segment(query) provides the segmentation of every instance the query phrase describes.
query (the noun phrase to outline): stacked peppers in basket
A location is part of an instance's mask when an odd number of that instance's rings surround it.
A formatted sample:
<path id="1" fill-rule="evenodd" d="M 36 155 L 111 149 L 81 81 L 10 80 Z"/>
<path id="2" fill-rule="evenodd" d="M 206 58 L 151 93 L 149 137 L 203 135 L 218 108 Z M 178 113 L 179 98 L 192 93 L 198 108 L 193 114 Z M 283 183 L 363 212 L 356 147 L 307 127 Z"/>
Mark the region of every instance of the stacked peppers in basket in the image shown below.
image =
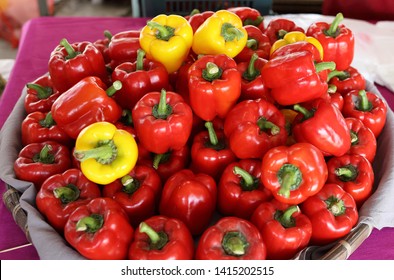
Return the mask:
<path id="1" fill-rule="evenodd" d="M 309 245 L 325 245 L 346 236 L 358 221 L 358 210 L 373 192 L 374 174 L 372 167 L 378 138 L 384 128 L 387 108 L 384 101 L 375 93 L 367 89 L 365 79 L 351 64 L 354 53 L 354 36 L 342 22 L 343 18 L 339 13 L 331 23 L 315 22 L 305 30 L 291 20 L 280 18 L 271 20 L 266 27 L 259 11 L 246 7 L 190 15 L 186 18 L 176 15 L 159 15 L 151 20 L 140 30 L 125 31 L 94 42 L 69 42 L 64 38 L 49 57 L 49 73 L 28 84 L 25 105 L 27 116 L 22 123 L 22 148 L 14 166 L 16 178 L 32 182 L 37 190 L 37 207 L 47 221 L 80 254 L 89 259 L 289 259 Z"/>

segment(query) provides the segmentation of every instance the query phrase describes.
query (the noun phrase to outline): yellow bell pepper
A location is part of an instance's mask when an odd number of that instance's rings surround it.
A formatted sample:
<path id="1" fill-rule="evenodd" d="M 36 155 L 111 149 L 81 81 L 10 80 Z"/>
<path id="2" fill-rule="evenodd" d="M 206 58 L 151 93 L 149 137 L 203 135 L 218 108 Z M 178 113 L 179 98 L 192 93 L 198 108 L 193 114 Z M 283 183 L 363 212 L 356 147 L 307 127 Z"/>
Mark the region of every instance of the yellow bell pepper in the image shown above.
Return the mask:
<path id="1" fill-rule="evenodd" d="M 161 14 L 148 21 L 146 26 L 143 27 L 140 34 L 139 40 L 141 48 L 146 52 L 146 58 L 161 62 L 167 69 L 168 73 L 172 73 L 179 69 L 187 56 L 192 45 L 193 37 L 193 30 L 190 24 L 184 17 L 177 15 L 168 15 Z"/>
<path id="2" fill-rule="evenodd" d="M 308 42 L 312 44 L 316 47 L 319 52 L 321 60 L 323 59 L 323 48 L 321 44 L 316 38 L 308 36 L 307 37 L 305 33 L 298 31 L 293 31 L 286 33 L 284 37 L 274 42 L 275 43 L 271 46 L 270 53 L 271 54 L 278 49 L 283 46 L 296 42 L 300 41 L 304 41 Z"/>
<path id="3" fill-rule="evenodd" d="M 226 10 L 220 10 L 204 21 L 204 22 L 195 32 L 193 41 L 192 50 L 199 55 L 211 55 L 224 54 L 232 58 L 234 57 L 242 51 L 246 45 L 248 37 L 247 32 L 243 26 L 242 20 L 236 14 Z"/>
<path id="4" fill-rule="evenodd" d="M 138 155 L 138 148 L 134 137 L 129 132 L 117 128 L 114 124 L 107 122 L 96 122 L 83 129 L 79 134 L 76 140 L 74 153 L 74 157 L 81 162 L 81 171 L 90 181 L 103 185 L 108 184 L 129 173 L 134 167 L 136 163 Z"/>

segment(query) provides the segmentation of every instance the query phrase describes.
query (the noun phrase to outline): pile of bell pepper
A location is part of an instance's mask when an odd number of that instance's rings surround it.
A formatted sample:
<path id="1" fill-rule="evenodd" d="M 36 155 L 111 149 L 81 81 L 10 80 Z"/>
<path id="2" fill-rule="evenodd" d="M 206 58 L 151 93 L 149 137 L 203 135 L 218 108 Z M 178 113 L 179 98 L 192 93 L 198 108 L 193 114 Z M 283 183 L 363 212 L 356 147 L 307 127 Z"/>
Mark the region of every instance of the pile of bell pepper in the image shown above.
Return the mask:
<path id="1" fill-rule="evenodd" d="M 34 183 L 37 192 L 36 206 L 46 220 L 79 254 L 91 259 L 289 259 L 309 245 L 326 245 L 346 236 L 358 222 L 358 210 L 374 191 L 374 171 L 372 167 L 377 147 L 377 140 L 385 125 L 387 105 L 377 94 L 368 90 L 364 76 L 351 65 L 354 54 L 354 35 L 342 22 L 343 16 L 339 13 L 332 22 L 315 22 L 305 30 L 292 21 L 284 18 L 272 19 L 267 25 L 258 11 L 247 6 L 218 11 L 194 12 L 191 16 L 159 15 L 150 20 L 141 30 L 128 30 L 115 34 L 105 31 L 102 39 L 92 42 L 68 42 L 65 38 L 55 46 L 48 63 L 48 73 L 27 84 L 25 102 L 26 116 L 21 125 L 21 142 L 23 146 L 14 164 L 16 178 Z"/>

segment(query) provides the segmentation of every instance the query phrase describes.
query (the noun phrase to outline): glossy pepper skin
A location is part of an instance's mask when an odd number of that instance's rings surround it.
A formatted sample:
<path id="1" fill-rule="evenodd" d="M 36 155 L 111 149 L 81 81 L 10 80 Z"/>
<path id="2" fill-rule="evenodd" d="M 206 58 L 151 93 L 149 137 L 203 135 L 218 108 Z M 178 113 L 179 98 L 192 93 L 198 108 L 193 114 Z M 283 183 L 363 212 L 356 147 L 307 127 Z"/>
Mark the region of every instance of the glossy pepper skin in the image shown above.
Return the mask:
<path id="1" fill-rule="evenodd" d="M 353 118 L 345 118 L 345 122 L 349 128 L 351 136 L 351 146 L 349 150 L 346 154 L 352 155 L 357 154 L 365 157 L 369 162 L 373 163 L 376 153 L 377 147 L 377 143 L 376 138 L 371 130 L 362 123 L 359 119 Z"/>
<path id="2" fill-rule="evenodd" d="M 287 55 L 291 53 L 302 51 L 307 51 L 311 53 L 312 53 L 313 60 L 316 62 L 322 62 L 321 55 L 321 50 L 320 50 L 313 44 L 304 40 L 294 40 L 294 42 L 289 43 L 282 46 L 277 49 L 271 53 L 269 59 L 273 59 L 274 57 Z"/>
<path id="3" fill-rule="evenodd" d="M 190 107 L 179 94 L 162 89 L 161 92 L 151 92 L 143 96 L 136 104 L 132 111 L 132 117 L 135 129 L 139 139 L 142 144 L 148 151 L 159 154 L 165 153 L 172 149 L 179 149 L 184 146 L 187 142 L 191 132 L 193 118 L 192 111 Z"/>
<path id="4" fill-rule="evenodd" d="M 354 117 L 362 121 L 364 125 L 371 129 L 377 139 L 383 129 L 386 122 L 387 114 L 387 105 L 384 100 L 372 92 L 363 90 L 353 90 L 344 95 L 344 106 L 342 112 L 345 117 Z"/>
<path id="5" fill-rule="evenodd" d="M 215 180 L 209 175 L 202 173 L 194 173 L 188 169 L 184 169 L 179 171 L 169 178 L 164 185 L 159 206 L 159 214 L 178 219 L 185 223 L 193 236 L 201 234 L 204 231 L 211 221 L 216 207 L 217 189 Z"/>
<path id="6" fill-rule="evenodd" d="M 244 48 L 238 55 L 233 58 L 237 63 L 250 60 L 251 56 L 255 53 L 261 58 L 265 59 L 269 59 L 271 46 L 269 39 L 258 27 L 252 25 L 244 26 L 248 36 L 247 42 Z"/>
<path id="7" fill-rule="evenodd" d="M 240 18 L 236 14 L 226 10 L 218 10 L 213 15 L 206 19 L 202 25 L 198 28 L 194 34 L 192 46 L 192 51 L 198 55 L 213 55 L 224 54 L 231 58 L 233 58 L 241 52 L 245 46 L 247 41 L 247 33 Z"/>
<path id="8" fill-rule="evenodd" d="M 149 218 L 140 224 L 134 233 L 133 241 L 129 249 L 128 258 L 132 260 L 192 260 L 194 256 L 194 240 L 189 230 L 183 222 L 179 220 L 160 215 L 156 215 Z"/>
<path id="9" fill-rule="evenodd" d="M 366 87 L 366 81 L 364 77 L 355 67 L 349 66 L 348 68 L 342 71 L 334 70 L 328 74 L 328 83 L 331 85 L 335 85 L 338 92 L 344 95 L 348 92 L 352 90 L 364 90 Z"/>
<path id="10" fill-rule="evenodd" d="M 103 187 L 103 196 L 112 198 L 123 206 L 129 218 L 131 224 L 135 229 L 144 220 L 156 214 L 158 210 L 158 205 L 162 187 L 161 179 L 154 168 L 137 164 L 128 174 Z"/>
<path id="11" fill-rule="evenodd" d="M 277 146 L 286 144 L 287 134 L 285 126 L 286 122 L 284 116 L 275 105 L 263 99 L 257 99 L 255 100 L 247 100 L 237 103 L 227 116 L 224 123 L 224 134 L 229 138 L 230 147 L 237 157 L 241 159 L 252 158 L 262 158 L 265 153 L 271 148 Z"/>
<path id="12" fill-rule="evenodd" d="M 354 36 L 352 31 L 344 25 L 339 23 L 344 19 L 342 14 L 338 13 L 335 18 L 333 22 L 330 24 L 326 22 L 316 22 L 311 24 L 308 28 L 306 32 L 307 36 L 311 36 L 315 38 L 320 42 L 323 47 L 324 52 L 324 56 L 323 61 L 331 61 L 335 62 L 336 66 L 336 70 L 342 71 L 347 69 L 351 64 L 353 60 L 354 54 Z"/>
<path id="13" fill-rule="evenodd" d="M 320 150 L 311 144 L 307 143 L 296 143 L 290 146 L 280 146 L 270 149 L 263 158 L 262 163 L 262 172 L 261 179 L 265 187 L 271 191 L 274 197 L 281 202 L 291 204 L 298 204 L 304 201 L 309 197 L 319 192 L 326 182 L 328 175 L 327 166 L 323 155 Z"/>
<path id="14" fill-rule="evenodd" d="M 259 230 L 266 245 L 267 253 L 267 259 L 280 260 L 290 259 L 294 257 L 295 254 L 306 247 L 309 243 L 312 233 L 312 226 L 311 222 L 307 216 L 303 214 L 297 205 L 289 205 L 273 199 L 273 200 L 261 203 L 254 212 L 250 220 Z"/>
<path id="15" fill-rule="evenodd" d="M 288 32 L 295 31 L 299 31 L 304 33 L 304 29 L 298 26 L 291 20 L 283 18 L 278 18 L 270 21 L 267 26 L 265 30 L 265 34 L 269 37 L 271 45 L 275 43 L 275 41 L 276 41 L 283 38 Z"/>
<path id="16" fill-rule="evenodd" d="M 114 81 L 118 80 L 122 83 L 122 87 L 114 96 L 115 101 L 124 108 L 132 109 L 139 100 L 147 93 L 155 91 L 159 91 L 164 88 L 165 89 L 169 89 L 169 75 L 164 65 L 158 62 L 144 58 L 146 53 L 139 48 L 137 59 L 132 62 L 125 62 L 117 66 L 112 73 L 112 80 Z"/>
<path id="17" fill-rule="evenodd" d="M 295 104 L 294 109 L 300 112 L 296 118 L 293 130 L 294 137 L 297 142 L 307 142 L 312 144 L 321 150 L 325 156 L 331 155 L 336 156 L 344 155 L 351 147 L 350 131 L 346 124 L 345 119 L 337 107 L 325 100 L 321 99 L 316 99 L 315 101 L 310 103 L 310 110 Z"/>
<path id="18" fill-rule="evenodd" d="M 198 28 L 204 23 L 207 18 L 211 17 L 214 13 L 213 11 L 206 11 L 202 12 L 198 12 L 192 15 L 188 18 L 188 20 L 193 30 L 193 33 L 195 33 Z"/>
<path id="19" fill-rule="evenodd" d="M 265 188 L 261 181 L 261 160 L 253 159 L 245 159 L 229 164 L 224 170 L 218 185 L 218 194 L 217 207 L 220 213 L 226 216 L 234 216 L 249 220 L 256 208 L 263 202 L 270 200 L 272 197 L 271 191 Z"/>
<path id="20" fill-rule="evenodd" d="M 72 44 L 69 44 L 66 39 L 62 39 L 59 46 L 51 53 L 48 65 L 49 72 L 54 86 L 60 93 L 64 92 L 76 84 L 82 79 L 89 76 L 96 76 L 107 83 L 108 79 L 108 75 L 103 56 L 101 52 L 95 47 L 93 43 L 85 41 Z"/>
<path id="21" fill-rule="evenodd" d="M 345 156 L 331 158 L 327 163 L 328 171 L 328 178 L 326 182 L 338 184 L 348 193 L 353 197 L 356 204 L 359 209 L 365 201 L 372 193 L 374 181 L 374 172 L 371 163 L 364 157 L 360 155 L 343 155 Z"/>
<path id="22" fill-rule="evenodd" d="M 26 84 L 27 92 L 24 101 L 24 107 L 27 114 L 38 111 L 46 113 L 46 112 L 50 111 L 51 107 L 54 102 L 59 96 L 60 92 L 53 87 L 52 80 L 50 76 L 46 74 L 39 77 L 33 81 Z"/>
<path id="23" fill-rule="evenodd" d="M 244 27 L 249 26 L 253 26 L 259 28 L 259 30 L 264 31 L 265 27 L 264 26 L 264 18 L 261 14 L 259 10 L 249 7 L 243 6 L 245 7 L 233 7 L 227 8 L 227 10 L 234 13 L 240 18 L 242 22 Z"/>
<path id="24" fill-rule="evenodd" d="M 69 244 L 79 252 L 83 256 L 89 259 L 96 260 L 119 260 L 126 259 L 128 255 L 128 250 L 131 243 L 134 231 L 133 227 L 129 223 L 128 218 L 120 204 L 110 198 L 96 198 L 91 200 L 88 204 L 78 207 L 70 216 L 65 226 L 64 233 L 65 238 Z"/>
<path id="25" fill-rule="evenodd" d="M 311 244 L 316 245 L 325 245 L 341 238 L 348 234 L 358 221 L 358 213 L 355 201 L 352 196 L 343 190 L 339 185 L 329 183 L 324 185 L 321 191 L 315 195 L 310 197 L 301 204 L 301 210 L 310 220 L 312 224 L 312 229 Z"/>
<path id="26" fill-rule="evenodd" d="M 184 17 L 173 14 L 169 15 L 161 14 L 148 21 L 147 25 L 142 28 L 140 36 L 140 43 L 141 47 L 146 53 L 148 59 L 158 61 L 164 65 L 169 73 L 172 73 L 179 69 L 183 62 L 186 58 L 192 45 L 193 39 L 193 30 L 189 22 Z"/>
<path id="27" fill-rule="evenodd" d="M 57 126 L 53 119 L 50 111 L 46 113 L 36 111 L 28 114 L 22 122 L 21 127 L 21 131 L 22 143 L 24 146 L 31 143 L 49 141 L 53 141 L 69 146 L 73 143 L 72 139 L 61 129 Z"/>
<path id="28" fill-rule="evenodd" d="M 69 169 L 62 173 L 55 174 L 49 177 L 45 180 L 37 194 L 36 199 L 36 204 L 38 209 L 45 217 L 51 226 L 55 228 L 62 235 L 68 218 L 73 211 L 81 205 L 84 205 L 88 203 L 94 198 L 101 197 L 101 191 L 97 184 L 94 183 L 87 179 L 80 170 L 72 168 L 74 169 Z"/>
<path id="29" fill-rule="evenodd" d="M 73 154 L 76 159 L 81 162 L 80 167 L 85 176 L 90 180 L 98 184 L 104 185 L 111 183 L 117 179 L 123 177 L 131 171 L 135 165 L 138 157 L 138 150 L 136 142 L 133 136 L 129 132 L 117 128 L 114 124 L 106 122 L 97 122 L 90 125 L 80 132 L 76 140 L 75 147 Z"/>
<path id="30" fill-rule="evenodd" d="M 217 55 L 204 55 L 191 65 L 188 72 L 190 105 L 196 115 L 205 121 L 212 121 L 215 117 L 224 118 L 232 107 L 234 106 L 241 94 L 241 75 L 238 71 L 236 62 L 231 58 L 223 54 Z"/>
<path id="31" fill-rule="evenodd" d="M 328 85 L 326 81 L 327 77 L 326 69 L 334 70 L 335 64 L 331 62 L 314 64 L 314 56 L 311 52 L 303 50 L 304 51 L 292 52 L 287 55 L 277 56 L 269 60 L 262 69 L 262 74 L 263 80 L 266 86 L 271 89 L 271 96 L 281 105 L 291 105 L 312 100 L 321 96 L 327 91 Z"/>
<path id="32" fill-rule="evenodd" d="M 236 217 L 223 217 L 216 222 L 216 223 L 205 230 L 198 243 L 196 251 L 195 259 L 200 260 L 262 260 L 266 259 L 266 247 L 265 242 L 258 230 L 252 223 L 247 220 Z"/>
<path id="33" fill-rule="evenodd" d="M 19 153 L 17 158 L 14 163 L 14 170 L 16 178 L 33 183 L 36 189 L 39 190 L 43 182 L 52 175 L 64 172 L 71 167 L 71 155 L 68 147 L 53 141 L 44 141 L 46 142 L 32 143 L 24 146 Z"/>
<path id="34" fill-rule="evenodd" d="M 97 77 L 90 76 L 84 78 L 78 82 L 71 88 L 62 94 L 54 103 L 51 109 L 52 116 L 58 126 L 68 134 L 71 138 L 76 139 L 81 130 L 91 124 L 104 121 L 114 123 L 119 120 L 122 114 L 122 109 L 110 95 L 122 86 L 120 82 L 115 82 L 114 85 L 107 89 L 107 88 L 103 81 Z"/>
<path id="35" fill-rule="evenodd" d="M 191 148 L 191 168 L 196 174 L 201 172 L 212 176 L 218 183 L 223 171 L 228 165 L 236 160 L 236 156 L 230 148 L 228 144 L 228 141 L 224 134 L 223 130 L 216 130 L 211 122 L 206 122 L 205 126 L 208 130 L 202 131 L 195 136 Z"/>
<path id="36" fill-rule="evenodd" d="M 137 51 L 141 48 L 139 40 L 140 32 L 139 30 L 128 30 L 126 31 L 122 31 L 117 33 L 112 36 L 108 46 L 108 54 L 111 60 L 110 65 L 113 70 L 119 65 L 125 62 L 134 62 L 137 58 Z"/>

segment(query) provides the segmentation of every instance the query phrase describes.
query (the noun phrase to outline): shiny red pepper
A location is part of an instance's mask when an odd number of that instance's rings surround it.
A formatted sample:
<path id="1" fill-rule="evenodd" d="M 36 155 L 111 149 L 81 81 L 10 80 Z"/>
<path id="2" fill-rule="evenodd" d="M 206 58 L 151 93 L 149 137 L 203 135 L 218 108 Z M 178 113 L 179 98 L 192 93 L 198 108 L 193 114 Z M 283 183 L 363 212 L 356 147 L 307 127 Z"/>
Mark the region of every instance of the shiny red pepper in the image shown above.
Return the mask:
<path id="1" fill-rule="evenodd" d="M 37 194 L 36 199 L 36 205 L 41 214 L 43 214 L 51 226 L 55 228 L 60 234 L 63 234 L 65 224 L 71 213 L 77 208 L 90 202 L 94 198 L 101 197 L 101 191 L 98 185 L 87 179 L 79 169 L 69 169 L 62 173 L 55 174 L 49 177 L 45 180 Z"/>
<path id="2" fill-rule="evenodd" d="M 70 216 L 65 226 L 64 235 L 67 242 L 83 256 L 89 259 L 98 260 L 117 260 L 126 259 L 128 255 L 128 250 L 132 241 L 134 230 L 130 224 L 127 216 L 120 204 L 114 200 L 108 197 L 106 198 L 96 198 L 91 200 L 88 204 L 78 207 Z"/>
<path id="3" fill-rule="evenodd" d="M 108 53 L 111 60 L 110 65 L 112 69 L 124 62 L 131 62 L 136 60 L 137 56 L 137 51 L 141 48 L 139 42 L 140 30 L 128 30 L 126 31 L 122 31 L 117 33 L 113 35 L 110 42 L 108 46 Z"/>
<path id="4" fill-rule="evenodd" d="M 309 42 L 305 41 L 297 41 L 289 44 L 284 45 L 275 50 L 269 57 L 269 59 L 273 59 L 274 57 L 288 55 L 288 54 L 303 51 L 307 51 L 311 53 L 312 53 L 313 60 L 316 62 L 322 62 L 321 55 L 319 49 L 313 44 Z"/>
<path id="5" fill-rule="evenodd" d="M 14 170 L 16 178 L 25 181 L 32 182 L 37 190 L 39 190 L 43 182 L 52 175 L 64 172 L 71 167 L 71 155 L 69 149 L 65 146 L 53 141 L 45 141 L 47 142 L 33 143 L 29 144 L 23 147 L 14 163 Z"/>
<path id="6" fill-rule="evenodd" d="M 109 55 L 109 44 L 112 38 L 112 34 L 107 30 L 106 30 L 102 33 L 104 33 L 104 38 L 100 39 L 97 40 L 93 42 L 94 46 L 102 53 L 104 60 L 105 64 L 106 64 L 110 63 L 111 59 Z"/>
<path id="7" fill-rule="evenodd" d="M 189 230 L 183 222 L 179 220 L 160 215 L 156 215 L 149 218 L 140 224 L 134 233 L 133 241 L 129 249 L 128 257 L 132 260 L 192 260 L 194 256 L 194 240 Z"/>
<path id="8" fill-rule="evenodd" d="M 336 66 L 336 70 L 342 71 L 348 69 L 351 64 L 353 60 L 354 54 L 354 47 L 355 45 L 353 32 L 343 24 L 340 24 L 344 18 L 342 14 L 338 13 L 335 18 L 333 22 L 330 24 L 326 22 L 316 22 L 311 24 L 308 28 L 306 32 L 307 36 L 311 36 L 317 39 L 321 44 L 323 48 L 324 54 L 323 61 L 331 61 L 335 62 Z"/>
<path id="9" fill-rule="evenodd" d="M 327 183 L 334 183 L 339 185 L 348 193 L 353 197 L 359 209 L 365 201 L 372 193 L 374 181 L 374 172 L 371 163 L 364 157 L 360 155 L 343 155 L 345 156 L 331 158 L 327 163 L 328 171 L 328 176 Z"/>
<path id="10" fill-rule="evenodd" d="M 214 13 L 213 11 L 203 11 L 205 12 L 194 11 L 197 13 L 193 13 L 188 19 L 189 22 L 193 30 L 193 33 L 204 23 L 207 18 L 211 17 Z"/>
<path id="11" fill-rule="evenodd" d="M 22 143 L 24 146 L 31 143 L 41 142 L 48 141 L 54 141 L 70 147 L 73 143 L 73 139 L 68 136 L 53 120 L 51 112 L 44 113 L 39 111 L 30 113 L 26 116 L 21 125 L 21 133 Z"/>
<path id="12" fill-rule="evenodd" d="M 71 44 L 70 45 L 66 39 L 62 39 L 59 46 L 51 53 L 48 65 L 49 71 L 54 87 L 61 92 L 64 92 L 76 84 L 82 79 L 89 76 L 96 76 L 108 84 L 109 79 L 103 55 L 94 45 L 94 44 L 88 41 Z"/>
<path id="13" fill-rule="evenodd" d="M 353 117 L 359 119 L 363 122 L 365 126 L 372 130 L 376 138 L 380 135 L 385 125 L 387 116 L 387 106 L 384 100 L 374 93 L 369 91 L 361 90 L 353 90 L 344 95 L 344 106 L 342 112 L 345 117 Z"/>
<path id="14" fill-rule="evenodd" d="M 52 105 L 56 99 L 60 96 L 60 92 L 54 88 L 51 78 L 49 75 L 46 74 L 39 77 L 30 83 L 26 83 L 27 92 L 24 101 L 24 107 L 27 114 L 38 111 L 46 113 L 46 112 L 50 111 Z"/>
<path id="15" fill-rule="evenodd" d="M 301 210 L 310 220 L 312 224 L 312 228 L 311 245 L 324 245 L 337 240 L 347 235 L 356 224 L 358 220 L 358 211 L 353 197 L 342 189 L 339 185 L 330 183 L 324 185 L 320 192 L 315 195 L 310 197 L 301 204 Z"/>
<path id="16" fill-rule="evenodd" d="M 271 44 L 268 37 L 258 28 L 252 25 L 248 25 L 244 27 L 247 32 L 248 36 L 248 40 L 245 47 L 234 59 L 238 63 L 245 61 L 249 61 L 254 52 L 261 58 L 265 59 L 269 59 L 270 55 Z"/>
<path id="17" fill-rule="evenodd" d="M 316 99 L 315 101 L 308 104 L 310 108 L 309 110 L 297 104 L 293 108 L 301 113 L 296 118 L 293 130 L 294 137 L 297 142 L 307 142 L 315 146 L 322 151 L 325 156 L 333 155 L 338 156 L 344 155 L 351 147 L 350 131 L 346 124 L 345 119 L 337 107 L 331 103 L 323 99 Z"/>
<path id="18" fill-rule="evenodd" d="M 366 81 L 364 77 L 355 67 L 349 66 L 348 68 L 342 71 L 335 70 L 330 72 L 328 75 L 328 84 L 336 86 L 337 91 L 343 95 L 352 90 L 364 90 L 366 87 Z"/>
<path id="19" fill-rule="evenodd" d="M 362 123 L 359 119 L 353 118 L 345 118 L 345 122 L 349 128 L 351 136 L 351 146 L 349 150 L 346 154 L 351 154 L 349 155 L 357 154 L 365 157 L 369 162 L 373 163 L 376 154 L 377 148 L 377 143 L 376 138 L 371 130 Z"/>
<path id="20" fill-rule="evenodd" d="M 223 217 L 216 222 L 216 223 L 205 230 L 198 242 L 195 259 L 200 260 L 262 260 L 266 259 L 266 247 L 265 242 L 258 230 L 252 223 L 247 220 L 236 217 Z"/>
<path id="21" fill-rule="evenodd" d="M 270 200 L 272 197 L 271 191 L 265 188 L 261 181 L 261 160 L 253 159 L 245 159 L 229 164 L 224 170 L 218 185 L 218 194 L 217 207 L 220 213 L 226 216 L 234 216 L 249 220 L 254 211 L 262 202 Z"/>
<path id="22" fill-rule="evenodd" d="M 262 172 L 261 179 L 265 187 L 270 190 L 275 198 L 282 202 L 290 204 L 298 204 L 304 201 L 309 197 L 320 191 L 327 179 L 328 175 L 327 166 L 323 155 L 320 150 L 311 144 L 307 143 L 296 143 L 290 146 L 280 146 L 270 149 L 263 158 L 262 163 Z"/>
<path id="23" fill-rule="evenodd" d="M 51 110 L 53 118 L 59 127 L 67 133 L 71 138 L 76 139 L 80 131 L 87 126 L 96 122 L 105 121 L 114 123 L 120 119 L 122 112 L 121 108 L 111 96 L 113 94 L 121 87 L 121 83 L 118 81 L 114 82 L 114 85 L 107 89 L 103 81 L 97 77 L 91 76 L 84 78 L 71 88 L 62 94 L 54 103 Z"/>
<path id="24" fill-rule="evenodd" d="M 228 144 L 228 141 L 224 134 L 223 130 L 216 130 L 216 132 L 212 122 L 206 122 L 205 126 L 208 130 L 202 131 L 195 136 L 191 148 L 191 168 L 196 174 L 201 172 L 211 176 L 218 182 L 226 166 L 236 160 L 236 156 L 230 148 Z"/>
<path id="25" fill-rule="evenodd" d="M 243 24 L 245 27 L 249 26 L 253 26 L 259 28 L 259 30 L 264 31 L 265 27 L 264 26 L 264 18 L 261 14 L 259 10 L 250 7 L 245 6 L 241 7 L 231 7 L 226 9 L 236 14 L 242 20 Z"/>
<path id="26" fill-rule="evenodd" d="M 236 62 L 231 58 L 225 55 L 205 55 L 191 65 L 188 72 L 190 103 L 195 114 L 205 121 L 211 121 L 217 116 L 221 118 L 225 117 L 230 109 L 234 106 L 241 94 L 241 74 L 238 72 Z"/>
<path id="27" fill-rule="evenodd" d="M 189 229 L 192 235 L 199 235 L 207 228 L 213 216 L 216 207 L 217 189 L 215 180 L 209 175 L 202 173 L 194 174 L 190 169 L 184 169 L 179 171 L 169 178 L 164 185 L 159 207 L 159 214 L 178 219 L 184 222 Z"/>
<path id="28" fill-rule="evenodd" d="M 257 99 L 255 100 L 248 100 L 242 101 L 235 105 L 226 117 L 224 125 L 224 134 L 229 138 L 230 147 L 238 158 L 242 159 L 249 158 L 257 158 L 261 159 L 266 152 L 271 148 L 276 146 L 286 144 L 287 132 L 285 127 L 286 123 L 284 116 L 275 105 L 263 99 Z"/>
<path id="29" fill-rule="evenodd" d="M 136 53 L 138 53 L 136 61 L 125 62 L 117 66 L 112 73 L 112 80 L 114 81 L 118 80 L 122 82 L 122 87 L 114 96 L 115 101 L 122 107 L 128 109 L 132 109 L 135 105 L 145 94 L 163 89 L 169 89 L 169 76 L 167 70 L 161 63 L 145 58 L 145 52 L 141 49 Z"/>
<path id="30" fill-rule="evenodd" d="M 327 93 L 320 97 L 323 99 L 334 105 L 342 112 L 342 111 L 344 104 L 344 99 L 341 93 L 338 92 L 336 86 L 332 84 L 331 83 L 328 87 Z"/>
<path id="31" fill-rule="evenodd" d="M 303 28 L 296 25 L 294 21 L 288 19 L 282 18 L 277 18 L 272 20 L 268 23 L 268 24 L 265 30 L 265 34 L 269 37 L 271 45 L 276 41 L 283 38 L 286 33 L 293 31 L 299 31 L 304 33 L 305 32 Z"/>
<path id="32" fill-rule="evenodd" d="M 277 259 L 281 260 L 290 259 L 294 257 L 296 253 L 305 248 L 309 243 L 312 233 L 312 224 L 308 217 L 302 213 L 297 205 L 289 205 L 273 199 L 273 200 L 261 203 L 254 212 L 250 220 L 259 230 L 266 245 L 267 251 L 267 259 Z"/>

